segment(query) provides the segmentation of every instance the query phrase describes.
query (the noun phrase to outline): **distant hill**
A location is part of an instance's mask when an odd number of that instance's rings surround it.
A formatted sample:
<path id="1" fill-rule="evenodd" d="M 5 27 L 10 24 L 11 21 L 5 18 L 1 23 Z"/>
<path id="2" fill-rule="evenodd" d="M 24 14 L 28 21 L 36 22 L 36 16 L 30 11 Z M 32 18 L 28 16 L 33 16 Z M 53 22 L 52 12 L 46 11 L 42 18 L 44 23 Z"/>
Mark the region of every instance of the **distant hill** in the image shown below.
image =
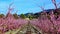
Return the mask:
<path id="1" fill-rule="evenodd" d="M 27 13 L 23 15 L 28 16 L 30 14 L 30 15 L 36 17 L 34 18 L 38 18 L 40 14 L 44 12 L 44 11 L 41 11 L 42 12 L 33 13 L 35 14 L 32 13 Z M 60 8 L 56 9 L 51 9 L 45 10 L 46 13 L 49 14 L 50 14 L 51 10 L 52 11 L 55 13 L 56 13 L 60 14 Z"/>

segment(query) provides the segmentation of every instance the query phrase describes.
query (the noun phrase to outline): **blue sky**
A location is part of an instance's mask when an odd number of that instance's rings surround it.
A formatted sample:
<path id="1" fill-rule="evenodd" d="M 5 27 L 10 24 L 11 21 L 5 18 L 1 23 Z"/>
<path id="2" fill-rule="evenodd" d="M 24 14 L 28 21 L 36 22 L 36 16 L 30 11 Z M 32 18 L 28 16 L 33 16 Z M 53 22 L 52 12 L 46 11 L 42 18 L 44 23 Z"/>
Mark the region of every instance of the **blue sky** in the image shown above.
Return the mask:
<path id="1" fill-rule="evenodd" d="M 16 11 L 18 11 L 17 14 L 26 13 L 35 13 L 41 11 L 42 11 L 40 7 L 37 7 L 39 6 L 37 5 L 42 6 L 46 9 L 50 9 L 54 8 L 54 6 L 51 1 L 52 0 L 0 0 L 0 14 L 3 13 L 3 14 L 7 14 L 8 10 L 9 3 L 10 5 L 13 1 L 13 5 L 11 6 L 15 9 L 10 13 L 16 13 Z M 58 2 L 59 4 L 60 0 L 56 0 L 57 4 Z"/>

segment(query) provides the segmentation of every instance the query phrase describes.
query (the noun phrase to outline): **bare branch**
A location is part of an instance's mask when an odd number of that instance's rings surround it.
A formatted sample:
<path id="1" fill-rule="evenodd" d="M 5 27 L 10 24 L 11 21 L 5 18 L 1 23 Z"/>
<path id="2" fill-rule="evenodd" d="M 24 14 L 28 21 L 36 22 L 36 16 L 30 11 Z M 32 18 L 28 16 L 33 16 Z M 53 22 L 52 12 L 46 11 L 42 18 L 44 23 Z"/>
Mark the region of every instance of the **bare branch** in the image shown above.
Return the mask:
<path id="1" fill-rule="evenodd" d="M 11 8 L 11 7 L 13 3 L 12 2 L 9 6 L 8 11 L 9 14 L 14 8 Z"/>
<path id="2" fill-rule="evenodd" d="M 60 3 L 57 4 L 59 7 Z"/>
<path id="3" fill-rule="evenodd" d="M 44 7 L 40 6 L 39 4 L 35 3 L 38 7 L 40 7 L 44 12 Z M 37 1 L 35 0 L 34 0 L 35 2 Z"/>
<path id="4" fill-rule="evenodd" d="M 43 6 L 39 6 L 37 3 L 36 5 L 42 9 L 44 11 L 45 10 Z"/>
<path id="5" fill-rule="evenodd" d="M 18 11 L 18 10 L 14 13 L 16 14 Z"/>
<path id="6" fill-rule="evenodd" d="M 56 0 L 52 0 L 52 2 L 54 5 L 57 10 L 57 7 Z"/>

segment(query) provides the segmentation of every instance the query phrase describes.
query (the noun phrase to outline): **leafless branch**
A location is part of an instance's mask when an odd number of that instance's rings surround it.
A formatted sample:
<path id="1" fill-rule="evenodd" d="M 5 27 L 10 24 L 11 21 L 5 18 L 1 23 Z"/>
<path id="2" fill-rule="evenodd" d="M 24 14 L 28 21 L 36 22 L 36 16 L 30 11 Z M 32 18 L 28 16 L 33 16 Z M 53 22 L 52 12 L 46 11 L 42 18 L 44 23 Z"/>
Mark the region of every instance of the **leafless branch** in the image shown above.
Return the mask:
<path id="1" fill-rule="evenodd" d="M 57 5 L 59 6 L 60 5 L 60 1 Z"/>
<path id="2" fill-rule="evenodd" d="M 14 13 L 16 14 L 18 11 L 18 10 Z"/>
<path id="3" fill-rule="evenodd" d="M 9 6 L 8 11 L 9 14 L 14 8 L 11 8 L 11 7 L 13 3 L 12 2 Z"/>
<path id="4" fill-rule="evenodd" d="M 56 0 L 52 0 L 52 2 L 54 5 L 57 10 L 57 7 Z"/>

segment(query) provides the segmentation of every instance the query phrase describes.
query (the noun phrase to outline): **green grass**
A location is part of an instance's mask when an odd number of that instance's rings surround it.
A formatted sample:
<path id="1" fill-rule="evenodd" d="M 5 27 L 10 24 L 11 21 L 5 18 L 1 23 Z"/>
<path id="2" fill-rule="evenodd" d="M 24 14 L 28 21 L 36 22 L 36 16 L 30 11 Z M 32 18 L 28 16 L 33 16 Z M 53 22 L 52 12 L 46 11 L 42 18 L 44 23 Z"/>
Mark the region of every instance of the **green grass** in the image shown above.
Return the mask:
<path id="1" fill-rule="evenodd" d="M 7 34 L 15 34 L 21 29 L 15 29 L 17 30 L 12 30 L 14 31 L 10 30 L 7 32 L 4 33 Z"/>

